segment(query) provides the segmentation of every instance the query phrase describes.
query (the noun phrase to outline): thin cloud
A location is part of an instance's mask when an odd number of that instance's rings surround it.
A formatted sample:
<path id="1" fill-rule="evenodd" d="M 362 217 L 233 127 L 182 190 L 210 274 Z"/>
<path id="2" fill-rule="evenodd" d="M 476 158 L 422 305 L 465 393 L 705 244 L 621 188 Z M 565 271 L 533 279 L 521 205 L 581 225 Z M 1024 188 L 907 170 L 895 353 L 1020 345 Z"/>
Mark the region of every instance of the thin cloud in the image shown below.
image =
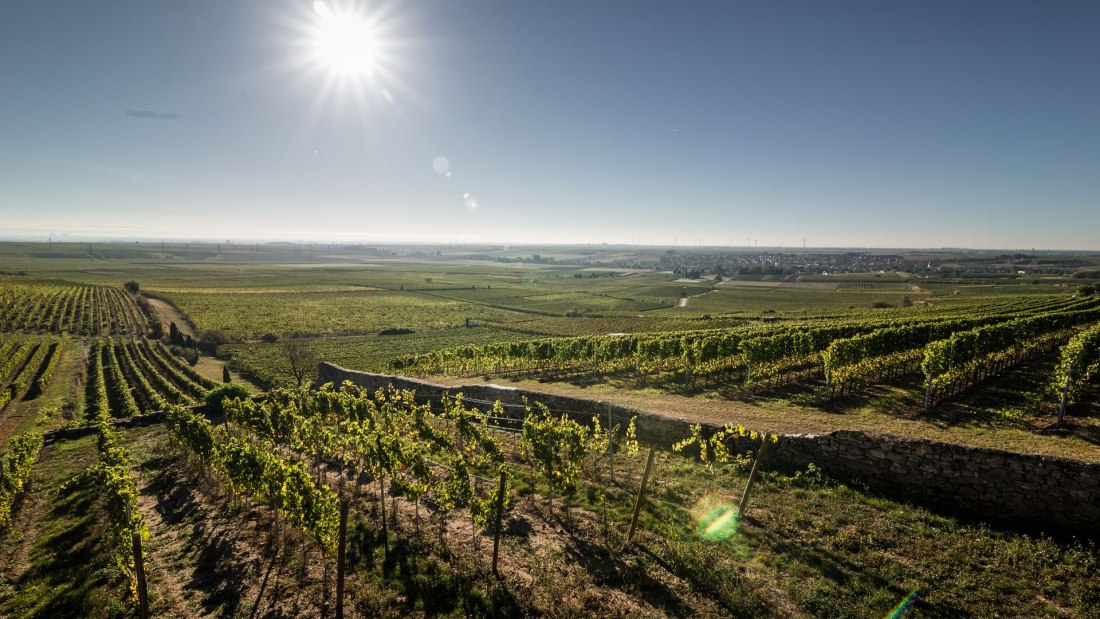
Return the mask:
<path id="1" fill-rule="evenodd" d="M 124 113 L 132 118 L 168 121 L 177 121 L 181 118 L 178 114 L 171 112 L 160 112 L 148 110 L 137 110 L 127 108 Z"/>
<path id="2" fill-rule="evenodd" d="M 96 173 L 132 179 L 154 181 L 162 181 L 177 180 L 172 176 L 122 166 L 56 157 L 20 154 L 0 150 L 0 161 L 9 160 L 48 166 L 60 166 L 73 167 Z"/>

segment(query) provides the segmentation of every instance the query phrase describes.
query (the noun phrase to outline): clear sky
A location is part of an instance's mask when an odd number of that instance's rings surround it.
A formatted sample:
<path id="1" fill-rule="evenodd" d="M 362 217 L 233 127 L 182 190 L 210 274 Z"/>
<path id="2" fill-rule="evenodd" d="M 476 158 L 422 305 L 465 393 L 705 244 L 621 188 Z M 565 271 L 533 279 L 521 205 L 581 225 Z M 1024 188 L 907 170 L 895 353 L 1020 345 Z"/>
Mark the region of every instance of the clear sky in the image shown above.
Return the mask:
<path id="1" fill-rule="evenodd" d="M 705 2 L 454 0 L 391 2 L 244 0 L 141 0 L 5 2 L 0 11 L 0 237 L 63 234 L 303 240 L 582 242 L 764 245 L 963 247 L 1100 249 L 1100 1 L 895 1 L 839 2 L 770 0 Z"/>

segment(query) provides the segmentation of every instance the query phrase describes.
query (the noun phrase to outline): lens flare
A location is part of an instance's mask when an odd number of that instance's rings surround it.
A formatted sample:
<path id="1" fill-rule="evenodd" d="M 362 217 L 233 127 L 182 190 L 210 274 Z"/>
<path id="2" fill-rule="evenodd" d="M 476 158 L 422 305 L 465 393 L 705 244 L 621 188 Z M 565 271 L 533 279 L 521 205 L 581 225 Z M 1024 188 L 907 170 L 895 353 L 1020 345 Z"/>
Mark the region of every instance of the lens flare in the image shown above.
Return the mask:
<path id="1" fill-rule="evenodd" d="M 696 528 L 696 535 L 705 540 L 716 542 L 725 542 L 730 540 L 738 534 L 739 520 L 738 507 L 734 504 L 724 501 L 720 496 L 708 495 L 699 500 L 692 509 L 691 512 L 697 523 Z"/>
<path id="2" fill-rule="evenodd" d="M 886 619 L 899 619 L 905 612 L 916 600 L 920 591 L 918 587 L 907 595 L 891 612 L 886 615 Z"/>

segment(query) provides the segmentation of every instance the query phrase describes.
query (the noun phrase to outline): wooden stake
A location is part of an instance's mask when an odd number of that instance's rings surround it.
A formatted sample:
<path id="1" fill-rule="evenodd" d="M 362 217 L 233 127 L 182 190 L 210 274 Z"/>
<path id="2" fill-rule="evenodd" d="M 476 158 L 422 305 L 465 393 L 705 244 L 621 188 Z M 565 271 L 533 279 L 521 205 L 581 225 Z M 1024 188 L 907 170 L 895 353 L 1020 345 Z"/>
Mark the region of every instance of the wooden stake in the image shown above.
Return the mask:
<path id="1" fill-rule="evenodd" d="M 344 586 L 345 578 L 345 567 L 346 535 L 348 511 L 348 503 L 347 499 L 342 499 L 340 505 L 339 528 L 338 538 L 336 591 L 335 614 L 337 619 L 343 619 Z"/>
<path id="2" fill-rule="evenodd" d="M 149 619 L 149 612 L 147 586 L 143 562 L 143 557 L 140 533 L 134 532 L 132 536 L 133 549 L 135 560 L 135 573 L 137 581 L 139 604 L 139 616 L 143 619 Z"/>
<path id="3" fill-rule="evenodd" d="M 1057 421 L 1057 425 L 1061 426 L 1064 421 L 1065 412 L 1067 407 L 1068 401 L 1069 388 L 1071 380 L 1073 368 L 1072 363 L 1071 363 L 1068 369 L 1063 389 Z"/>
<path id="4" fill-rule="evenodd" d="M 132 534 L 132 548 L 134 556 L 135 566 L 135 575 L 137 582 L 139 609 L 139 617 L 142 619 L 149 619 L 149 611 L 147 585 L 143 562 L 143 556 L 140 532 L 135 530 Z M 131 509 L 128 502 L 126 505 L 126 514 L 128 522 L 132 523 Z"/>
<path id="5" fill-rule="evenodd" d="M 768 441 L 768 436 L 762 433 L 762 443 L 756 459 L 752 468 L 749 479 L 738 509 L 738 516 L 743 517 L 747 508 L 751 489 L 757 478 L 764 458 L 765 458 Z"/>
<path id="6" fill-rule="evenodd" d="M 499 545 L 502 527 L 504 501 L 506 489 L 507 477 L 506 470 L 502 467 L 500 471 L 498 489 L 498 493 L 495 506 L 496 512 L 493 547 L 492 566 L 492 571 L 495 576 L 499 577 L 498 567 Z"/>
<path id="7" fill-rule="evenodd" d="M 388 558 L 389 549 L 388 544 L 388 532 L 386 520 L 386 515 L 384 489 L 384 472 L 379 477 L 379 494 L 381 510 L 381 518 L 382 532 L 384 537 L 385 555 Z"/>
<path id="8" fill-rule="evenodd" d="M 655 449 L 651 447 L 649 451 L 643 476 L 634 508 L 627 538 L 628 543 L 632 541 L 636 529 L 641 507 L 652 468 L 655 455 Z"/>

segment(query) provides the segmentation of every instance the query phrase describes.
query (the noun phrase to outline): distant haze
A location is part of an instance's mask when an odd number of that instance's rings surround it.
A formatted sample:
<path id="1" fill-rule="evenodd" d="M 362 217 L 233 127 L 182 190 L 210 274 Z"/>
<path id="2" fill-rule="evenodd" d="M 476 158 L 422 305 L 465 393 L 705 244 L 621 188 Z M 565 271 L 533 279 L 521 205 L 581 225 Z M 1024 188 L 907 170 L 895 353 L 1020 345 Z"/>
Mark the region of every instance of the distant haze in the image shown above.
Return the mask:
<path id="1" fill-rule="evenodd" d="M 275 239 L 294 241 L 601 243 L 697 246 L 928 247 L 1100 249 L 1100 2 L 637 2 L 448 0 L 396 3 L 330 2 L 322 12 L 311 2 L 194 0 L 175 3 L 22 2 L 6 5 L 0 24 L 0 237 Z M 371 40 L 356 40 L 353 63 L 343 42 L 327 40 L 326 20 L 356 15 Z"/>

